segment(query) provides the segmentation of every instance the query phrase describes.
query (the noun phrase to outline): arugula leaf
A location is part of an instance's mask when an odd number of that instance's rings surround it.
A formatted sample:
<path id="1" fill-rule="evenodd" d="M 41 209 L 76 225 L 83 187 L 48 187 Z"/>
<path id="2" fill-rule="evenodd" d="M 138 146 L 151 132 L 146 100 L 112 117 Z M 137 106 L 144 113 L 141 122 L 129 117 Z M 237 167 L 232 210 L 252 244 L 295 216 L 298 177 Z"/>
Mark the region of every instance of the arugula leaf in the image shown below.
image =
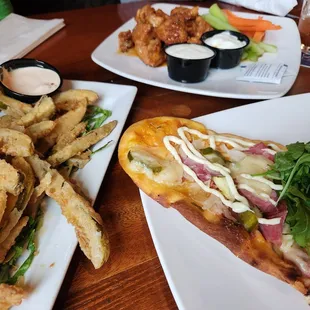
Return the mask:
<path id="1" fill-rule="evenodd" d="M 35 255 L 36 247 L 34 242 L 35 230 L 32 230 L 29 237 L 28 245 L 27 249 L 31 252 L 30 253 L 28 257 L 15 273 L 14 275 L 7 280 L 7 284 L 9 284 L 14 285 L 17 281 L 19 277 L 24 275 L 29 268 L 33 260 Z"/>
<path id="2" fill-rule="evenodd" d="M 109 141 L 104 145 L 98 149 L 94 151 L 92 151 L 91 155 L 93 155 L 98 152 L 104 149 L 112 142 L 114 141 L 112 140 Z"/>
<path id="3" fill-rule="evenodd" d="M 2 283 L 6 283 L 9 278 L 9 271 L 10 267 L 9 264 L 4 264 L 6 265 L 2 265 L 0 269 L 0 284 Z"/>
<path id="4" fill-rule="evenodd" d="M 288 212 L 285 222 L 289 224 L 292 235 L 297 244 L 309 251 L 310 251 L 310 142 L 306 143 L 298 142 L 286 146 L 288 151 L 282 152 L 278 152 L 275 156 L 275 162 L 273 166 L 266 174 L 267 175 L 279 174 L 283 188 L 279 196 L 278 201 L 284 198 L 287 203 Z"/>
<path id="5" fill-rule="evenodd" d="M 87 111 L 85 114 L 83 121 L 87 123 L 86 128 L 86 132 L 96 129 L 102 126 L 106 119 L 112 115 L 112 113 L 110 110 L 106 110 L 94 105 L 90 105 L 87 107 Z"/>
<path id="6" fill-rule="evenodd" d="M 23 276 L 30 266 L 32 262 L 35 255 L 36 247 L 34 241 L 35 234 L 39 227 L 39 224 L 42 217 L 42 212 L 40 208 L 35 219 L 30 217 L 27 224 L 23 229 L 19 236 L 16 239 L 15 245 L 11 249 L 6 257 L 10 257 L 10 260 L 4 264 L 0 264 L 0 283 L 15 284 L 20 276 Z M 11 278 L 10 276 L 11 272 L 15 267 L 17 261 L 23 253 L 26 245 L 30 253 L 28 257 L 15 273 Z"/>
<path id="7" fill-rule="evenodd" d="M 277 180 L 281 180 L 280 173 L 279 173 L 276 171 L 272 169 L 270 170 L 269 170 L 265 172 L 256 174 L 252 174 L 252 176 L 265 176 L 269 178 L 270 179 Z"/>

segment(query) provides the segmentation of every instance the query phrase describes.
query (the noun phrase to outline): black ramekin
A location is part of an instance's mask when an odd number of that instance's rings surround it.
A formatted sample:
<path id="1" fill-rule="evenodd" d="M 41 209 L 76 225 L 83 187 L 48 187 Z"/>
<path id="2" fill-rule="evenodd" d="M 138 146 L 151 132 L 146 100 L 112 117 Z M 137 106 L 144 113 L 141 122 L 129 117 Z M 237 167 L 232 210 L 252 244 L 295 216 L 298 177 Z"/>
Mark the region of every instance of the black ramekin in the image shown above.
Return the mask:
<path id="1" fill-rule="evenodd" d="M 222 49 L 211 46 L 204 42 L 207 39 L 217 34 L 227 31 L 227 30 L 213 30 L 204 33 L 201 37 L 201 42 L 203 44 L 216 52 L 216 56 L 211 63 L 211 67 L 215 68 L 224 69 L 229 69 L 235 67 L 240 63 L 242 54 L 245 48 L 249 45 L 250 41 L 248 37 L 241 33 L 234 31 L 228 31 L 232 35 L 238 38 L 238 40 L 247 42 L 245 43 L 247 44 L 242 47 L 234 49 Z"/>
<path id="2" fill-rule="evenodd" d="M 2 86 L 3 90 L 6 95 L 16 99 L 25 103 L 32 103 L 36 102 L 44 95 L 52 95 L 60 89 L 62 85 L 63 80 L 59 72 L 56 68 L 49 64 L 43 61 L 34 59 L 26 58 L 21 58 L 19 59 L 13 59 L 5 62 L 0 65 L 0 85 Z M 40 95 L 28 95 L 16 92 L 12 90 L 7 87 L 2 83 L 3 75 L 3 68 L 10 71 L 20 68 L 24 68 L 25 67 L 38 67 L 52 70 L 58 74 L 60 79 L 60 83 L 57 89 L 52 92 Z"/>
<path id="3" fill-rule="evenodd" d="M 211 57 L 200 59 L 188 59 L 176 57 L 168 54 L 166 51 L 170 47 L 175 45 L 186 44 L 192 44 L 190 43 L 178 43 L 163 47 L 165 51 L 167 58 L 167 64 L 169 77 L 174 80 L 179 82 L 186 83 L 196 83 L 204 81 L 207 77 L 211 61 L 215 56 L 214 50 L 210 49 L 213 53 Z M 194 44 L 197 45 L 202 46 L 204 45 Z"/>

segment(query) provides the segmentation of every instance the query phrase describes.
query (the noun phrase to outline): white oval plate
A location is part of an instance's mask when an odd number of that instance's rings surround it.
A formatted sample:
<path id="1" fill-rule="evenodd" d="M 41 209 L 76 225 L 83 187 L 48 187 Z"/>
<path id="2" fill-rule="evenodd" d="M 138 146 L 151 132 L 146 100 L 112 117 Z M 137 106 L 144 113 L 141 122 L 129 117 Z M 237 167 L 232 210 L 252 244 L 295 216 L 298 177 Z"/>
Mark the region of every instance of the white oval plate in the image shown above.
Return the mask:
<path id="1" fill-rule="evenodd" d="M 209 75 L 206 80 L 200 83 L 190 84 L 179 83 L 169 78 L 166 66 L 155 68 L 150 67 L 144 64 L 138 57 L 128 56 L 118 52 L 118 34 L 123 31 L 131 30 L 135 27 L 136 23 L 133 18 L 120 27 L 100 44 L 94 51 L 91 56 L 93 61 L 104 68 L 121 76 L 143 83 L 173 90 L 210 96 L 231 98 L 250 99 L 267 99 L 280 97 L 286 94 L 293 85 L 299 71 L 301 55 L 300 45 L 301 45 L 299 32 L 295 22 L 291 19 L 282 17 L 269 16 L 260 14 L 238 13 L 241 17 L 254 18 L 262 15 L 265 19 L 282 26 L 282 30 L 272 31 L 267 31 L 264 42 L 274 44 L 279 48 L 276 54 L 265 53 L 258 61 L 263 62 L 271 63 L 280 62 L 289 65 L 280 85 L 273 84 L 251 83 L 237 81 L 236 77 L 240 75 L 241 70 L 239 66 L 235 68 L 227 70 L 223 70 L 211 69 Z M 156 9 L 161 9 L 168 14 L 177 5 L 171 4 L 160 3 L 152 6 Z M 206 14 L 209 10 L 205 8 L 200 8 L 199 13 Z"/>

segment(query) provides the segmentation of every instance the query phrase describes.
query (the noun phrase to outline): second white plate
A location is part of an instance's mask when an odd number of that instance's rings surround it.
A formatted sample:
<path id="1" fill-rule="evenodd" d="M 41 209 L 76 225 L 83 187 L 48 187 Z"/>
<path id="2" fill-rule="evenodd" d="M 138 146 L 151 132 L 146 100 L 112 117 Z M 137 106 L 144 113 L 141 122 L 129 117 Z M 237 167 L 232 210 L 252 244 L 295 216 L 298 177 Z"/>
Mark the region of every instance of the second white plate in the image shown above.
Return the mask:
<path id="1" fill-rule="evenodd" d="M 274 54 L 266 53 L 258 60 L 261 62 L 273 63 L 278 62 L 284 63 L 288 65 L 288 69 L 280 85 L 273 84 L 251 83 L 236 81 L 236 77 L 240 74 L 240 67 L 227 70 L 222 70 L 212 69 L 206 80 L 200 83 L 190 84 L 185 84 L 174 81 L 169 78 L 166 66 L 155 68 L 150 67 L 144 64 L 138 57 L 128 56 L 118 52 L 118 34 L 123 31 L 131 30 L 135 27 L 136 23 L 133 18 L 120 27 L 99 45 L 92 54 L 93 61 L 104 68 L 129 79 L 156 86 L 173 90 L 204 95 L 219 97 L 247 99 L 267 99 L 280 97 L 287 93 L 294 83 L 299 71 L 301 54 L 300 47 L 300 36 L 296 24 L 292 19 L 281 17 L 269 16 L 260 14 L 238 13 L 241 17 L 250 18 L 256 18 L 260 15 L 283 28 L 281 30 L 273 31 L 267 31 L 264 42 L 275 44 L 278 48 L 278 53 Z M 168 14 L 177 5 L 171 4 L 160 3 L 152 6 L 156 9 L 161 9 Z M 208 9 L 204 8 L 200 8 L 199 12 L 201 15 L 207 13 Z"/>
<path id="2" fill-rule="evenodd" d="M 201 231 L 185 219 L 175 209 L 166 209 L 141 192 L 142 203 L 155 246 L 168 282 L 177 304 L 180 310 L 225 310 L 229 309 L 248 310 L 273 310 L 277 309 L 288 310 L 308 310 L 309 308 L 302 294 L 287 284 L 247 264 L 235 256 L 223 245 Z M 309 121 L 310 107 L 308 103 L 310 99 L 310 94 L 305 94 L 266 101 L 244 106 L 200 117 L 194 119 L 219 132 L 228 132 L 254 139 L 273 140 L 285 144 L 301 141 L 308 142 L 310 138 L 310 125 Z"/>
<path id="3" fill-rule="evenodd" d="M 37 254 L 34 259 L 31 266 L 25 275 L 25 286 L 32 289 L 28 296 L 20 306 L 13 307 L 12 310 L 47 310 L 52 308 L 65 275 L 75 249 L 77 245 L 77 240 L 73 226 L 70 225 L 62 214 L 60 208 L 54 200 L 46 198 L 46 208 L 44 213 L 43 224 L 38 233 L 38 237 Z M 95 103 L 102 108 L 112 111 L 112 114 L 106 122 L 113 120 L 117 120 L 118 124 L 109 136 L 97 143 L 93 150 L 95 150 L 101 147 L 111 140 L 113 141 L 108 147 L 94 155 L 89 163 L 82 169 L 78 171 L 74 177 L 82 186 L 89 198 L 95 201 L 96 197 L 121 133 L 137 91 L 136 87 L 96 82 L 78 81 L 65 81 L 62 90 L 71 89 L 85 89 L 92 90 L 98 93 L 100 99 Z"/>

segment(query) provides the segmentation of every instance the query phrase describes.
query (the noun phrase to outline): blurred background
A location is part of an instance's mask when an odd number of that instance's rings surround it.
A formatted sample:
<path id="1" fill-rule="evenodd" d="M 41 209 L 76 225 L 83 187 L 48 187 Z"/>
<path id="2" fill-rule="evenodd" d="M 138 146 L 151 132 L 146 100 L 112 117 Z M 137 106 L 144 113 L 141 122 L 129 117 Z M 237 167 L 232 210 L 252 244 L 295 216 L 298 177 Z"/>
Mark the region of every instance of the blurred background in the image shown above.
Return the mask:
<path id="1" fill-rule="evenodd" d="M 41 13 L 61 11 L 75 9 L 79 9 L 83 8 L 101 6 L 101 5 L 110 4 L 120 3 L 120 0 L 11 0 L 13 7 L 15 13 L 25 16 L 33 14 L 37 14 Z"/>

